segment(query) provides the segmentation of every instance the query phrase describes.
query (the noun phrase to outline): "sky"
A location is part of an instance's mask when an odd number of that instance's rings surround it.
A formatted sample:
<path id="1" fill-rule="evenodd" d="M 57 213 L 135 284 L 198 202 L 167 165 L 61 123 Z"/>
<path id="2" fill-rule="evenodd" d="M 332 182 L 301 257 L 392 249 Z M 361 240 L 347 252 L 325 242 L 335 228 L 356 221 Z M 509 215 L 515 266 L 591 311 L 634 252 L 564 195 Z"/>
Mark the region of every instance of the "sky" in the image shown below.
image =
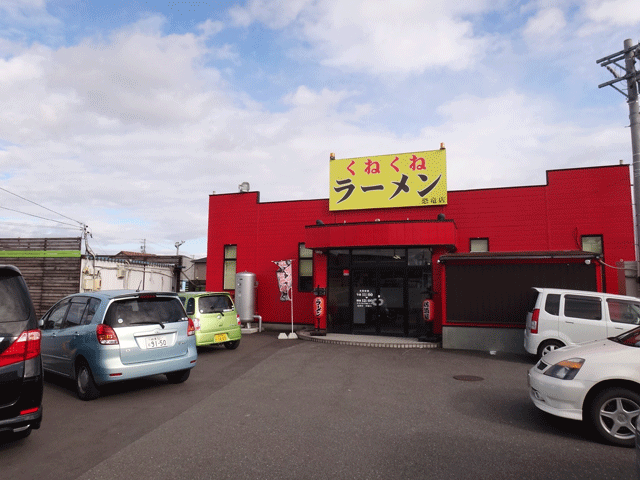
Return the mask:
<path id="1" fill-rule="evenodd" d="M 614 76 L 595 61 L 622 50 L 625 39 L 640 39 L 640 11 L 635 0 L 281 0 L 170 1 L 166 0 L 0 0 L 0 219 L 3 237 L 78 237 L 86 230 L 89 248 L 97 255 L 113 255 L 123 250 L 205 257 L 210 194 L 235 193 L 243 181 L 260 194 L 261 202 L 329 198 L 329 156 L 351 158 L 447 148 L 447 182 L 449 191 L 546 184 L 546 170 L 632 163 L 627 99 L 611 87 L 597 88 Z"/>

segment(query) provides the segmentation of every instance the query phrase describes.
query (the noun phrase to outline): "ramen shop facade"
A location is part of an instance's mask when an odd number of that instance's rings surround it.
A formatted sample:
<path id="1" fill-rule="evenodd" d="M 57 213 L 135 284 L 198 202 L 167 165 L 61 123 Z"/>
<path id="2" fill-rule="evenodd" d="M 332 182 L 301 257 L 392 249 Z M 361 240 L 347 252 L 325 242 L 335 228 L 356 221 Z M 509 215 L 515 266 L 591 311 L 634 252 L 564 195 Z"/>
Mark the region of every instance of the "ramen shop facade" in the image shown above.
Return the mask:
<path id="1" fill-rule="evenodd" d="M 261 203 L 258 191 L 210 195 L 206 290 L 235 292 L 235 273 L 248 272 L 256 274 L 255 307 L 266 328 L 286 329 L 307 327 L 331 333 L 412 337 L 441 340 L 444 348 L 492 349 L 521 352 L 529 289 L 533 286 L 569 288 L 620 293 L 615 262 L 635 260 L 629 165 L 619 165 L 546 171 L 546 182 L 540 185 L 458 191 L 446 190 L 446 149 L 430 151 L 339 160 L 331 158 L 329 199 Z M 278 261 L 291 260 L 291 301 L 282 301 L 276 275 Z"/>

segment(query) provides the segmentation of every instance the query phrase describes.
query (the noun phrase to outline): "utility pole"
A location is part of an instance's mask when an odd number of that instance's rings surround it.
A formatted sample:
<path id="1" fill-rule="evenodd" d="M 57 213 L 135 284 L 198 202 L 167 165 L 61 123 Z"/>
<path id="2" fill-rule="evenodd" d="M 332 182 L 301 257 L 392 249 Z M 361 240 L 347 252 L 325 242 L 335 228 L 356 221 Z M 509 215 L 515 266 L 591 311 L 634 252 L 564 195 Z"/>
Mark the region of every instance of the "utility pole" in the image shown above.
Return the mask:
<path id="1" fill-rule="evenodd" d="M 632 148 L 633 182 L 633 192 L 635 208 L 635 232 L 636 242 L 635 246 L 636 262 L 640 261 L 640 251 L 638 243 L 640 238 L 640 111 L 638 101 L 638 84 L 640 76 L 635 67 L 636 58 L 640 58 L 640 44 L 633 45 L 632 39 L 625 39 L 624 44 L 624 50 L 595 61 L 610 71 L 615 78 L 598 86 L 600 88 L 607 86 L 611 86 L 626 97 L 629 109 Z M 626 93 L 615 85 L 626 80 Z M 618 67 L 619 71 L 615 70 L 611 65 Z M 624 67 L 620 62 L 624 59 Z"/>

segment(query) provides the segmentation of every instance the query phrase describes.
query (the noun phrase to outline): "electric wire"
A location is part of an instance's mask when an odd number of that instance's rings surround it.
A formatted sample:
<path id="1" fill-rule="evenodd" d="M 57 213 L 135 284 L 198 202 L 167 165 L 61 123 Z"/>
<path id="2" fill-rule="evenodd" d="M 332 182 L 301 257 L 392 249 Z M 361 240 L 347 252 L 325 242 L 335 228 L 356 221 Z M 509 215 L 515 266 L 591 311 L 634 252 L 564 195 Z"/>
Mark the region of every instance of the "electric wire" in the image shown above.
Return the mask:
<path id="1" fill-rule="evenodd" d="M 81 228 L 80 227 L 69 223 L 43 217 L 37 215 L 31 214 L 17 210 L 6 207 L 0 206 L 0 209 L 2 209 L 29 216 L 61 224 L 62 225 L 66 225 L 72 227 L 75 229 Z"/>
<path id="2" fill-rule="evenodd" d="M 26 198 L 12 192 L 4 188 L 0 187 L 0 190 L 15 196 L 21 199 L 26 201 L 55 214 L 84 226 L 84 223 L 71 218 L 62 214 L 51 209 Z M 22 211 L 17 213 L 23 213 Z M 6 207 L 1 207 L 4 208 Z M 41 218 L 43 217 L 38 217 Z"/>

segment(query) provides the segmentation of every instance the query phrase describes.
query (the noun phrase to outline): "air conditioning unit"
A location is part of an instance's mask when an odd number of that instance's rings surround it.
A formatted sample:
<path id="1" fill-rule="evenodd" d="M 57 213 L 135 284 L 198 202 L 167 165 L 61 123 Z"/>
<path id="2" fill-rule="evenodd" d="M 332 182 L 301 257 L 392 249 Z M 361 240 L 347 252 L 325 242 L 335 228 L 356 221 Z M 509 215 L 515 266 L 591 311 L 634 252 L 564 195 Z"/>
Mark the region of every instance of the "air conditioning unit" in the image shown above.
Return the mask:
<path id="1" fill-rule="evenodd" d="M 124 278 L 126 274 L 126 268 L 122 266 L 118 266 L 117 268 L 116 275 L 117 278 Z"/>

